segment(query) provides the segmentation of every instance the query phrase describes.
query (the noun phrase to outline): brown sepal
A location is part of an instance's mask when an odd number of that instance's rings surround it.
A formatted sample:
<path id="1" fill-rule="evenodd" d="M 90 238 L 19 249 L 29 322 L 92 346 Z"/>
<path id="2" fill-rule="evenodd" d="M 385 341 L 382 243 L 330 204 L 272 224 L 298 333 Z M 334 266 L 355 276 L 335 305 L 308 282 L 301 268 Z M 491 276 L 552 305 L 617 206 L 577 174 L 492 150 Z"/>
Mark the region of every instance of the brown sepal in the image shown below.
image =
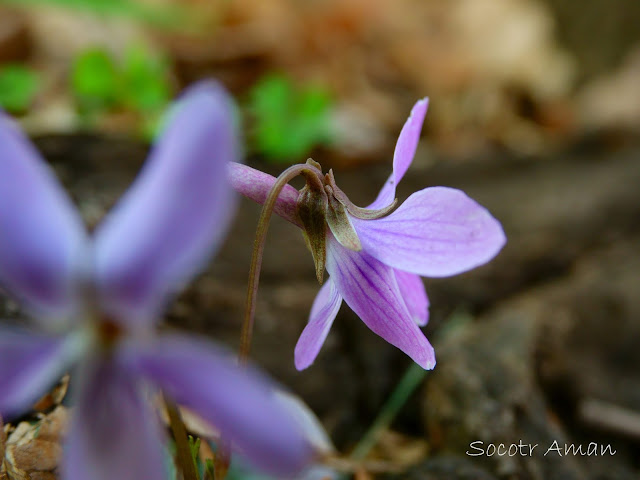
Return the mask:
<path id="1" fill-rule="evenodd" d="M 303 227 L 303 231 L 307 245 L 311 251 L 315 266 L 317 279 L 322 285 L 325 266 L 326 252 L 326 230 L 327 226 L 326 219 L 328 207 L 328 199 L 326 191 L 310 186 L 308 181 L 307 185 L 300 191 L 297 203 L 297 213 Z"/>

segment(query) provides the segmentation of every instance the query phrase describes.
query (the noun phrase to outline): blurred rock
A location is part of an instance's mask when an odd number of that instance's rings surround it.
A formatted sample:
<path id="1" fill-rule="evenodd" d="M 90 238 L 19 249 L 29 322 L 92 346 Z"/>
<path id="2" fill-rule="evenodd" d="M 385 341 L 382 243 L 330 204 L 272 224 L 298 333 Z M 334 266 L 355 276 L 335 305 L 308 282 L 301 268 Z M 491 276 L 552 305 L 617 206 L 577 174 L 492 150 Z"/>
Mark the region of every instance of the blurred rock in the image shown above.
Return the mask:
<path id="1" fill-rule="evenodd" d="M 640 287 L 640 261 L 634 253 L 640 238 L 634 237 L 603 248 L 582 259 L 568 275 L 539 287 L 530 289 L 490 310 L 476 321 L 452 329 L 435 344 L 439 366 L 428 379 L 423 402 L 426 427 L 437 451 L 477 453 L 469 444 L 480 440 L 484 444 L 539 444 L 538 450 L 527 456 L 476 456 L 474 461 L 501 475 L 535 479 L 632 479 L 638 474 L 631 461 L 637 454 L 632 446 L 624 443 L 625 432 L 605 435 L 581 423 L 577 411 L 577 404 L 584 398 L 606 399 L 637 410 L 640 405 L 640 383 L 629 370 L 640 363 L 640 355 L 634 341 L 640 334 L 636 293 Z M 612 445 L 615 455 L 591 456 L 544 454 L 555 440 L 564 449 L 565 444 L 583 444 Z"/>
<path id="2" fill-rule="evenodd" d="M 508 446 L 522 440 L 524 444 L 550 445 L 556 439 L 561 445 L 568 441 L 566 434 L 548 413 L 543 393 L 536 385 L 534 355 L 537 340 L 536 317 L 530 314 L 529 305 L 524 301 L 490 312 L 489 317 L 453 330 L 434 345 L 438 354 L 438 367 L 429 378 L 423 400 L 423 407 L 428 435 L 437 451 L 444 451 L 459 455 L 469 451 L 476 452 L 470 445 L 479 440 L 483 445 L 503 443 Z M 473 461 L 504 476 L 521 476 L 528 473 L 534 479 L 582 479 L 585 473 L 574 458 L 560 459 L 556 456 L 542 456 L 547 447 L 531 456 L 474 456 Z"/>
<path id="3" fill-rule="evenodd" d="M 577 262 L 570 277 L 564 282 L 557 283 L 547 299 L 546 314 L 540 316 L 541 335 L 545 340 L 540 343 L 537 353 L 539 379 L 556 405 L 573 415 L 572 422 L 579 424 L 582 420 L 578 411 L 579 404 L 588 399 L 594 399 L 622 407 L 640 414 L 640 379 L 636 374 L 640 359 L 640 352 L 636 341 L 640 336 L 640 305 L 637 294 L 640 290 L 640 258 L 637 254 L 640 238 L 637 234 L 626 239 L 622 239 L 594 252 Z M 640 438 L 640 431 L 636 431 L 636 438 Z"/>

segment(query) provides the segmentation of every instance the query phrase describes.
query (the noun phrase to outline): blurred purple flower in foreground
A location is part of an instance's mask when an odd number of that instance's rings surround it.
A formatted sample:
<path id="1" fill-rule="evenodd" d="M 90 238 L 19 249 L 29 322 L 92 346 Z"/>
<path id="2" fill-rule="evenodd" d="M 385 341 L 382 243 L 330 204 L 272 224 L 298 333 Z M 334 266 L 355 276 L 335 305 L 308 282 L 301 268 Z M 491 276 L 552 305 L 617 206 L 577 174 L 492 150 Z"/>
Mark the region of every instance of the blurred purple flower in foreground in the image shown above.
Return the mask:
<path id="1" fill-rule="evenodd" d="M 374 219 L 364 219 L 337 194 L 331 201 L 341 209 L 346 209 L 346 221 L 325 225 L 326 245 L 326 268 L 331 276 L 319 292 L 312 306 L 309 321 L 298 342 L 295 351 L 295 364 L 300 371 L 312 364 L 326 338 L 343 300 L 351 307 L 371 330 L 404 352 L 426 370 L 435 367 L 435 352 L 419 327 L 427 324 L 429 302 L 420 276 L 439 277 L 454 275 L 471 269 L 490 261 L 505 244 L 506 239 L 500 223 L 484 208 L 458 190 L 445 187 L 430 187 L 414 193 L 398 208 L 389 215 Z M 417 102 L 401 132 L 395 150 L 392 173 L 375 200 L 367 209 L 372 210 L 384 209 L 394 202 L 396 186 L 412 163 L 429 100 L 424 99 Z M 275 179 L 271 176 L 240 164 L 230 164 L 231 183 L 237 191 L 259 203 L 263 203 Z M 297 208 L 300 194 L 287 184 L 279 196 L 274 209 L 276 213 L 300 227 L 303 223 Z M 330 193 L 336 191 L 331 171 L 324 187 Z"/>
<path id="2" fill-rule="evenodd" d="M 166 477 L 161 431 L 144 395 L 148 386 L 159 387 L 175 401 L 194 410 L 211 423 L 257 467 L 278 475 L 289 475 L 303 467 L 312 453 L 295 421 L 279 403 L 269 382 L 255 371 L 242 369 L 224 352 L 201 340 L 173 335 L 154 337 L 153 328 L 169 295 L 187 281 L 218 248 L 228 225 L 234 202 L 225 174 L 228 162 L 238 159 L 237 135 L 232 123 L 232 103 L 223 89 L 212 82 L 193 86 L 175 106 L 172 118 L 137 180 L 90 240 L 72 204 L 34 148 L 11 121 L 0 111 L 0 282 L 50 334 L 29 334 L 6 329 L 0 331 L 0 412 L 13 415 L 25 411 L 58 376 L 77 363 L 75 410 L 67 442 L 62 470 L 66 480 L 157 479 Z"/>

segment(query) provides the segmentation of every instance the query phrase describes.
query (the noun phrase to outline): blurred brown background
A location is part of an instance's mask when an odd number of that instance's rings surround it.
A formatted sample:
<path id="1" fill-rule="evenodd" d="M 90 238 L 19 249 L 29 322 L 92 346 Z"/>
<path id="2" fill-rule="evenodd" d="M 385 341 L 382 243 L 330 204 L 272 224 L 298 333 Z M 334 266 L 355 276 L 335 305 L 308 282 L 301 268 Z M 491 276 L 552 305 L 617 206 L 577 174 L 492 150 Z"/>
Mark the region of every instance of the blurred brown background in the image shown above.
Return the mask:
<path id="1" fill-rule="evenodd" d="M 425 281 L 431 302 L 431 320 L 426 332 L 436 348 L 438 363 L 369 456 L 401 472 L 378 473 L 376 478 L 459 479 L 637 479 L 640 472 L 640 350 L 640 255 L 640 3 L 636 0 L 306 0 L 139 1 L 144 10 L 100 10 L 88 1 L 76 8 L 62 8 L 54 2 L 0 2 L 0 66 L 21 64 L 38 73 L 38 87 L 27 107 L 16 113 L 74 196 L 88 223 L 94 225 L 130 182 L 146 154 L 147 145 L 137 137 L 141 114 L 121 106 L 106 109 L 89 124 L 84 121 L 69 80 L 75 59 L 87 48 L 99 46 L 118 59 L 134 44 L 162 57 L 171 95 L 196 79 L 212 76 L 223 81 L 246 113 L 252 87 L 274 71 L 298 86 L 320 85 L 330 96 L 331 141 L 312 145 L 297 161 L 309 156 L 335 170 L 338 184 L 359 205 L 370 203 L 390 171 L 394 142 L 415 100 L 427 95 L 431 100 L 421 144 L 398 194 L 401 201 L 414 191 L 434 184 L 462 188 L 503 222 L 509 243 L 492 263 L 456 278 Z M 369 425 L 409 364 L 408 358 L 372 334 L 344 304 L 316 364 L 301 374 L 293 368 L 293 349 L 317 290 L 312 261 L 296 228 L 276 218 L 270 230 L 259 298 L 253 359 L 303 398 L 319 416 L 340 451 L 348 453 Z M 226 245 L 207 271 L 178 298 L 167 317 L 170 325 L 200 332 L 237 347 L 251 245 L 259 208 L 244 200 Z M 519 440 L 542 445 L 532 457 L 469 457 L 469 442 L 517 444 Z M 542 456 L 554 439 L 560 443 L 613 444 L 615 456 Z M 250 146 L 250 164 L 276 174 L 284 168 Z M 173 22 L 152 13 L 179 6 Z M 244 118 L 249 141 L 257 121 L 248 113 Z M 18 316 L 13 303 L 4 302 L 5 316 Z"/>

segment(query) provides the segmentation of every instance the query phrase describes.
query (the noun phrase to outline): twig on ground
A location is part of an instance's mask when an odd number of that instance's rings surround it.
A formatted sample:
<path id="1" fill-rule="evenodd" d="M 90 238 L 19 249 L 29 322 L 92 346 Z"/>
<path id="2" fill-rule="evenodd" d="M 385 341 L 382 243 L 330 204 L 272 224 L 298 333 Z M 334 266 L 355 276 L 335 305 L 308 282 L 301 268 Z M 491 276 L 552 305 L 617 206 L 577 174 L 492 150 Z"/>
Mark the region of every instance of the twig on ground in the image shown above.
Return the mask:
<path id="1" fill-rule="evenodd" d="M 640 440 L 640 412 L 622 407 L 611 403 L 596 399 L 590 398 L 586 398 L 579 403 L 578 412 L 579 418 L 586 424 L 617 434 Z"/>

